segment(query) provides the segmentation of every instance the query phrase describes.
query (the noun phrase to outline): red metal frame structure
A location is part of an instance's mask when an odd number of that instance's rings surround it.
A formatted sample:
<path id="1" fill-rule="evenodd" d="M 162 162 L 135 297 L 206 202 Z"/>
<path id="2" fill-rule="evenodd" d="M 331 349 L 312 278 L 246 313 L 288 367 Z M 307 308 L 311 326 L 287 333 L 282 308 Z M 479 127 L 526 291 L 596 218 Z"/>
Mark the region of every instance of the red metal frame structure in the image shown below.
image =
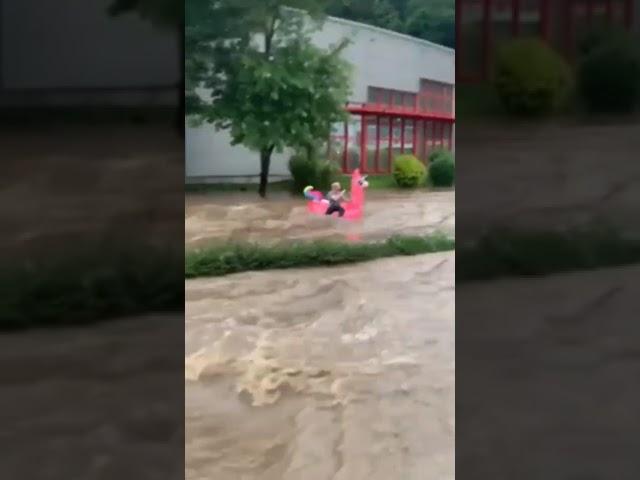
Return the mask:
<path id="1" fill-rule="evenodd" d="M 634 10 L 634 0 L 456 0 L 456 58 L 457 80 L 463 82 L 483 81 L 490 75 L 490 66 L 495 45 L 496 14 L 503 14 L 509 10 L 510 36 L 515 37 L 523 35 L 523 26 L 527 16 L 534 15 L 537 20 L 536 30 L 541 39 L 550 43 L 569 57 L 573 57 L 578 39 L 576 25 L 581 21 L 584 27 L 589 28 L 593 26 L 600 13 L 604 13 L 604 18 L 608 24 L 619 24 L 629 30 L 633 28 Z M 559 22 L 553 29 L 564 32 L 563 39 L 553 38 L 551 18 Z M 467 63 L 471 57 L 480 59 L 480 68 L 470 68 Z M 480 30 L 478 37 L 466 41 L 466 36 L 473 33 L 474 28 Z"/>
<path id="2" fill-rule="evenodd" d="M 369 87 L 369 102 L 363 103 L 349 102 L 346 107 L 352 118 L 344 124 L 344 134 L 332 135 L 328 151 L 332 151 L 332 142 L 339 142 L 340 153 L 336 152 L 341 159 L 343 172 L 348 173 L 359 167 L 364 174 L 391 173 L 394 155 L 411 152 L 426 163 L 430 152 L 435 148 L 447 148 L 451 150 L 453 146 L 452 135 L 455 122 L 453 85 L 427 80 L 420 80 L 420 92 L 411 92 Z M 350 135 L 350 124 L 360 130 Z M 354 143 L 359 151 L 354 152 Z"/>
<path id="3" fill-rule="evenodd" d="M 393 154 L 410 152 L 426 163 L 430 151 L 435 148 L 447 148 L 451 150 L 453 145 L 452 137 L 455 118 L 451 115 L 445 115 L 414 110 L 400 109 L 365 103 L 348 103 L 347 110 L 350 114 L 360 117 L 360 128 L 359 147 L 359 161 L 357 166 L 365 173 L 391 173 Z M 343 138 L 342 153 L 342 168 L 345 173 L 351 173 L 356 166 L 350 164 L 349 152 L 350 148 L 349 122 L 345 122 L 345 134 Z M 370 141 L 368 136 L 371 126 L 374 130 L 375 140 Z M 383 120 L 386 125 L 386 129 L 380 128 Z M 419 134 L 421 128 L 422 135 L 419 141 Z M 386 142 L 386 152 L 382 149 Z M 431 124 L 431 133 L 427 130 Z M 373 162 L 369 162 L 371 153 Z M 371 124 L 368 119 L 375 119 Z M 382 158 L 386 159 L 383 166 Z M 397 128 L 399 122 L 401 128 Z M 410 126 L 411 132 L 407 132 Z M 409 147 L 409 138 L 411 142 Z"/>

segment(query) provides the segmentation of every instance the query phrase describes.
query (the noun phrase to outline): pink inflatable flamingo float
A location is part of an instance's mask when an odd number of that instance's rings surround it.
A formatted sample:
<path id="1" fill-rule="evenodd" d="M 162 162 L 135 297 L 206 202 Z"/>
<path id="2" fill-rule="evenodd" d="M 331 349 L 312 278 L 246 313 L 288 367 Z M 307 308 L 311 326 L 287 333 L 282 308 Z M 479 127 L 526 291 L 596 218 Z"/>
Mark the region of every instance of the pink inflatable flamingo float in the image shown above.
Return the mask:
<path id="1" fill-rule="evenodd" d="M 352 174 L 351 179 L 350 200 L 342 204 L 345 212 L 343 219 L 354 221 L 362 218 L 365 198 L 365 189 L 369 186 L 366 180 L 366 176 L 362 176 L 357 168 Z M 312 186 L 309 186 L 304 189 L 304 196 L 308 199 L 307 206 L 307 210 L 311 213 L 317 215 L 325 215 L 330 202 L 324 199 L 324 194 L 318 190 L 314 190 Z"/>

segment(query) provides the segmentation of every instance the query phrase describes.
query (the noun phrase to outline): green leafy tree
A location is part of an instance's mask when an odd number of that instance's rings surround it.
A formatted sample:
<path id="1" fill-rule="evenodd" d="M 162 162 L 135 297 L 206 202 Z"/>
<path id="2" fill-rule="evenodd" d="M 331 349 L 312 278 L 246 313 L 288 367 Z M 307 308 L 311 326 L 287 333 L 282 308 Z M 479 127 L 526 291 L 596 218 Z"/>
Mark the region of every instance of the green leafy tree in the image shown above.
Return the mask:
<path id="1" fill-rule="evenodd" d="M 407 20 L 405 28 L 407 34 L 443 45 L 450 47 L 455 47 L 455 17 L 448 15 L 443 12 L 433 11 L 427 8 L 423 8 L 412 13 Z"/>
<path id="2" fill-rule="evenodd" d="M 233 17 L 232 12 L 223 12 L 220 4 L 215 4 L 210 0 L 190 0 L 184 3 L 185 21 L 185 50 L 184 63 L 185 85 L 185 106 L 187 115 L 197 114 L 202 103 L 195 89 L 203 84 L 207 76 L 212 70 L 212 65 L 215 44 L 225 38 L 233 38 L 239 32 L 230 32 L 224 29 L 225 26 L 229 27 Z M 227 21 L 223 21 L 223 13 L 228 15 Z"/>
<path id="3" fill-rule="evenodd" d="M 375 0 L 372 9 L 375 25 L 393 31 L 402 32 L 403 28 L 403 24 L 398 12 L 388 0 Z"/>
<path id="4" fill-rule="evenodd" d="M 330 0 L 327 9 L 327 14 L 377 26 L 402 33 L 406 33 L 413 36 L 451 47 L 455 47 L 455 0 Z"/>
<path id="5" fill-rule="evenodd" d="M 425 4 L 424 0 L 412 0 L 407 6 L 407 14 L 405 22 L 405 30 L 410 35 L 437 43 L 443 45 L 451 47 L 455 47 L 455 6 L 453 0 L 432 0 Z"/>
<path id="6" fill-rule="evenodd" d="M 288 147 L 312 150 L 318 138 L 328 138 L 332 123 L 346 119 L 344 105 L 348 98 L 350 86 L 350 66 L 339 56 L 348 43 L 344 42 L 327 51 L 314 46 L 310 40 L 307 17 L 298 10 L 283 8 L 288 6 L 303 7 L 315 18 L 321 18 L 323 4 L 309 0 L 228 0 L 217 3 L 219 18 L 227 19 L 221 27 L 224 33 L 211 49 L 211 60 L 206 66 L 201 85 L 207 94 L 198 95 L 199 103 L 191 114 L 198 120 L 210 123 L 219 129 L 226 129 L 230 132 L 233 144 L 240 144 L 260 153 L 260 179 L 259 194 L 265 197 L 272 153 Z"/>
<path id="7" fill-rule="evenodd" d="M 178 63 L 181 71 L 184 64 L 184 2 L 180 0 L 113 0 L 108 9 L 108 13 L 114 16 L 135 12 L 142 18 L 149 21 L 154 25 L 164 28 L 168 28 L 172 29 L 176 32 L 178 44 Z M 185 98 L 184 77 L 181 77 L 180 86 L 178 93 L 178 103 L 179 107 L 176 117 L 176 129 L 182 137 L 184 134 L 184 124 Z"/>

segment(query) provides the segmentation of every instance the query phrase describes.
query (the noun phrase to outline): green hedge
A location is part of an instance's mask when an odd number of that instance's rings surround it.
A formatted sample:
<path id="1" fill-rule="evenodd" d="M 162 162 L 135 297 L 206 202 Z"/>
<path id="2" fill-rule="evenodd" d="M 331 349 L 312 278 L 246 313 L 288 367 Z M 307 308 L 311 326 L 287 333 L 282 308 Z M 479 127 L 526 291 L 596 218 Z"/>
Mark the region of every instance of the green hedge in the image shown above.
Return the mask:
<path id="1" fill-rule="evenodd" d="M 436 187 L 450 187 L 454 185 L 455 171 L 455 165 L 453 155 L 450 151 L 444 150 L 436 150 L 429 155 L 429 178 L 432 185 Z"/>
<path id="2" fill-rule="evenodd" d="M 92 249 L 24 264 L 4 265 L 0 273 L 0 329 L 9 330 L 33 327 L 50 327 L 89 324 L 118 317 L 164 311 L 182 311 L 184 307 L 183 251 L 176 252 L 144 248 L 116 249 L 107 245 L 99 245 Z"/>
<path id="3" fill-rule="evenodd" d="M 559 108 L 564 102 L 570 92 L 573 81 L 571 69 L 563 58 L 545 43 L 537 39 L 522 38 L 510 41 L 503 45 L 498 51 L 495 68 L 495 85 L 501 100 L 507 112 L 514 115 L 533 116 L 551 113 Z"/>
<path id="4" fill-rule="evenodd" d="M 339 265 L 359 262 L 394 256 L 419 254 L 453 250 L 455 246 L 454 240 L 441 234 L 425 236 L 395 236 L 383 242 L 365 243 L 354 243 L 321 241 L 265 246 L 257 244 L 219 245 L 187 252 L 185 260 L 185 278 L 193 278 L 207 276 L 218 276 L 246 271 Z"/>
<path id="5" fill-rule="evenodd" d="M 294 193 L 301 193 L 306 186 L 311 185 L 316 189 L 323 191 L 327 191 L 330 187 L 331 183 L 337 180 L 340 174 L 340 170 L 335 163 L 327 160 L 308 159 L 305 155 L 297 154 L 291 157 L 289 163 L 289 169 L 292 176 L 292 188 Z"/>
<path id="6" fill-rule="evenodd" d="M 458 281 L 475 281 L 510 276 L 540 276 L 570 271 L 599 268 L 631 264 L 640 262 L 640 239 L 625 237 L 615 230 L 598 227 L 589 227 L 581 229 L 575 229 L 564 232 L 536 231 L 523 231 L 508 229 L 495 229 L 486 234 L 473 245 L 459 247 L 456 252 L 456 277 Z"/>
<path id="7" fill-rule="evenodd" d="M 640 98 L 640 50 L 631 37 L 627 35 L 618 34 L 607 37 L 594 36 L 583 47 L 584 54 L 578 68 L 578 82 L 579 92 L 585 105 L 590 111 L 600 113 L 618 113 L 631 112 L 637 108 Z"/>
<path id="8" fill-rule="evenodd" d="M 393 163 L 393 176 L 398 186 L 402 188 L 415 188 L 424 184 L 426 176 L 426 168 L 422 162 L 413 155 L 406 154 L 396 156 Z"/>

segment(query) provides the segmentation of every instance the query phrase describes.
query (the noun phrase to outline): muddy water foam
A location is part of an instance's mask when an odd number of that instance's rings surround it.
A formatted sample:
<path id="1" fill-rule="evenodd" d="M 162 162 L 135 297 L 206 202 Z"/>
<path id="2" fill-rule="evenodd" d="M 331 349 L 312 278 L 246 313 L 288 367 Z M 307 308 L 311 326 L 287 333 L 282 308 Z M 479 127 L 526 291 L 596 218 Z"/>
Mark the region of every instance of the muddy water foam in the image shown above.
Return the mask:
<path id="1" fill-rule="evenodd" d="M 185 363 L 187 479 L 272 480 L 444 479 L 453 478 L 454 422 L 454 254 L 448 253 L 407 258 L 391 259 L 341 268 L 243 274 L 224 278 L 189 281 L 186 285 L 186 355 Z"/>

